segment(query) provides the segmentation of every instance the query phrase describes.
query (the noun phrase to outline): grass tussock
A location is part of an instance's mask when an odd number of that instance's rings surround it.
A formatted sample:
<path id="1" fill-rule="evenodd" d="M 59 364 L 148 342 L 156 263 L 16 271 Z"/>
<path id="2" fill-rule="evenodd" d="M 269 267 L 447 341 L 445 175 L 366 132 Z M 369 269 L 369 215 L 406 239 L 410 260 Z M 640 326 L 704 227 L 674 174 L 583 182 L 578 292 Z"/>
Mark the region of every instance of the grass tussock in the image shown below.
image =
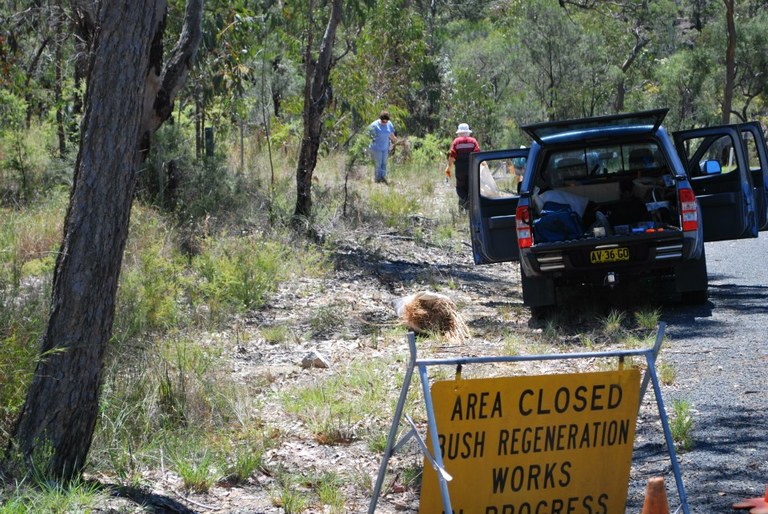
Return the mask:
<path id="1" fill-rule="evenodd" d="M 393 384 L 393 378 L 382 363 L 370 363 L 362 362 L 353 364 L 342 371 L 311 385 L 292 388 L 282 395 L 282 403 L 286 412 L 302 421 L 317 441 L 323 444 L 345 444 L 359 439 L 366 434 L 360 432 L 360 423 L 365 419 L 379 415 L 382 405 L 388 404 Z"/>
<path id="2" fill-rule="evenodd" d="M 672 403 L 672 414 L 670 424 L 670 430 L 678 451 L 682 452 L 689 451 L 693 446 L 693 439 L 692 430 L 693 426 L 692 405 L 687 399 L 675 399 Z"/>
<path id="3" fill-rule="evenodd" d="M 32 487 L 21 488 L 18 493 L 0 505 L 0 514 L 47 513 L 66 513 L 91 512 L 93 505 L 101 493 L 96 483 L 77 480 L 66 485 L 55 483 L 39 483 Z"/>

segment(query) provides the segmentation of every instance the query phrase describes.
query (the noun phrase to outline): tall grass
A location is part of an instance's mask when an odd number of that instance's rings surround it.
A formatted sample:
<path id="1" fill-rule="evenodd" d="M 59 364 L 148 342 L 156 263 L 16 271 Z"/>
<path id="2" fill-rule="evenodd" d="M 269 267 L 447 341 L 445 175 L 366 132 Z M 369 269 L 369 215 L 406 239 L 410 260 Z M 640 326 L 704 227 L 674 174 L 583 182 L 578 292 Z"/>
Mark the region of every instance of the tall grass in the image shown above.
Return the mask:
<path id="1" fill-rule="evenodd" d="M 204 346 L 196 339 L 179 336 L 156 341 L 141 352 L 126 347 L 114 355 L 107 370 L 102 399 L 100 426 L 94 445 L 92 458 L 99 461 L 102 468 L 114 470 L 120 478 L 129 478 L 141 462 L 150 463 L 156 461 L 158 448 L 165 448 L 166 453 L 178 454 L 178 448 L 201 446 L 199 439 L 215 441 L 220 433 L 226 433 L 237 439 L 239 433 L 246 433 L 253 437 L 256 420 L 242 415 L 242 411 L 255 412 L 255 407 L 252 403 L 244 407 L 235 399 L 249 399 L 248 387 L 236 383 L 229 373 L 223 350 L 215 345 Z"/>
<path id="2" fill-rule="evenodd" d="M 254 420 L 242 416 L 242 392 L 223 371 L 229 368 L 220 362 L 220 350 L 212 351 L 187 333 L 216 329 L 232 317 L 261 307 L 282 282 L 296 276 L 309 277 L 325 273 L 329 267 L 321 249 L 278 228 L 269 232 L 258 231 L 226 230 L 224 225 L 210 223 L 203 232 L 196 252 L 184 252 L 181 242 L 185 239 L 173 216 L 164 214 L 156 208 L 138 203 L 133 210 L 130 234 L 124 255 L 113 334 L 105 376 L 100 421 L 90 455 L 95 468 L 129 483 L 138 479 L 140 470 L 157 462 L 158 454 L 176 452 L 167 444 L 171 434 L 198 431 L 235 434 L 253 431 Z M 5 448 L 13 423 L 23 402 L 39 349 L 38 342 L 44 330 L 50 298 L 50 280 L 60 237 L 67 195 L 61 193 L 30 209 L 3 209 L 0 219 L 0 332 L 0 444 Z M 258 458 L 241 455 L 228 465 L 233 476 L 240 476 L 261 465 Z"/>
<path id="3" fill-rule="evenodd" d="M 412 217 L 419 211 L 419 204 L 418 199 L 415 195 L 404 192 L 400 192 L 394 188 L 387 190 L 381 190 L 373 191 L 369 197 L 372 214 L 378 217 L 384 222 L 385 226 L 400 230 L 404 230 L 413 225 Z"/>
<path id="4" fill-rule="evenodd" d="M 166 219 L 154 209 L 138 208 L 131 227 L 131 237 L 127 245 L 121 277 L 114 333 L 118 341 L 126 341 L 142 335 L 181 329 L 213 327 L 234 315 L 261 308 L 280 283 L 296 276 L 320 276 L 330 268 L 321 250 L 305 242 L 293 240 L 287 232 L 278 232 L 237 235 L 205 233 L 191 243 Z M 182 246 L 184 242 L 196 246 L 191 255 L 184 255 Z"/>
<path id="5" fill-rule="evenodd" d="M 45 201 L 26 209 L 0 207 L 0 349 L 0 429 L 0 447 L 4 447 L 10 435 L 11 425 L 23 403 L 26 390 L 38 356 L 40 339 L 44 331 L 50 300 L 51 273 L 58 248 L 66 198 L 65 194 L 53 194 Z"/>
<path id="6" fill-rule="evenodd" d="M 454 233 L 457 227 L 465 229 L 466 218 L 458 214 L 453 185 L 444 183 L 444 176 L 437 170 L 445 167 L 444 150 L 440 151 L 434 138 L 426 138 L 432 141 L 428 144 L 416 144 L 407 162 L 396 152 L 388 161 L 388 185 L 374 183 L 372 164 L 366 159 L 360 159 L 348 170 L 344 154 L 331 154 L 320 161 L 314 175 L 318 180 L 313 186 L 316 209 L 314 223 L 332 237 L 344 236 L 346 229 L 362 225 L 410 234 L 414 228 L 428 231 L 428 238 L 434 238 L 441 244 L 445 244 L 445 236 Z"/>
<path id="7" fill-rule="evenodd" d="M 66 193 L 59 192 L 32 206 L 23 209 L 0 206 L 0 289 L 20 288 L 25 278 L 27 286 L 37 277 L 52 271 L 58 247 L 61 241 L 62 227 L 67 198 Z"/>

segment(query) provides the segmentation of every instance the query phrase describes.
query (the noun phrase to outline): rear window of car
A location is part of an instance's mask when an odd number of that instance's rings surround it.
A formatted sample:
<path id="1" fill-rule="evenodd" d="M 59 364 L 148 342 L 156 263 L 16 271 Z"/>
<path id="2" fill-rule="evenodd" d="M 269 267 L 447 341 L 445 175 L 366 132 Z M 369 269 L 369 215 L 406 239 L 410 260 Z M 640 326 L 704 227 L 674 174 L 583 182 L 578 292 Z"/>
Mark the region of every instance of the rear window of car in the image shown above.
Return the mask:
<path id="1" fill-rule="evenodd" d="M 595 146 L 553 151 L 546 157 L 546 162 L 543 169 L 545 178 L 550 182 L 550 187 L 558 187 L 567 183 L 582 182 L 603 177 L 608 178 L 614 175 L 634 174 L 639 175 L 651 175 L 665 166 L 663 155 L 656 142 L 648 142 Z"/>

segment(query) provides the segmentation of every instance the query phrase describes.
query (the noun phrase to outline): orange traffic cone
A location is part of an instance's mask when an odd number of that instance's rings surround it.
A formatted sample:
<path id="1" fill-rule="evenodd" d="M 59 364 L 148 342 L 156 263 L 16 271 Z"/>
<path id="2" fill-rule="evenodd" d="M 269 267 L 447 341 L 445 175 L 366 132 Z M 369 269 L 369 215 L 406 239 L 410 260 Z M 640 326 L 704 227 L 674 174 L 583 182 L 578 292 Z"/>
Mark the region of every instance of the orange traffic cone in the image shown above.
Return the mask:
<path id="1" fill-rule="evenodd" d="M 766 488 L 765 496 L 761 498 L 757 498 L 745 499 L 732 505 L 732 509 L 750 509 L 749 514 L 768 514 L 768 484 Z"/>
<path id="2" fill-rule="evenodd" d="M 665 485 L 663 477 L 654 477 L 647 480 L 646 496 L 643 507 L 642 514 L 670 514 Z"/>

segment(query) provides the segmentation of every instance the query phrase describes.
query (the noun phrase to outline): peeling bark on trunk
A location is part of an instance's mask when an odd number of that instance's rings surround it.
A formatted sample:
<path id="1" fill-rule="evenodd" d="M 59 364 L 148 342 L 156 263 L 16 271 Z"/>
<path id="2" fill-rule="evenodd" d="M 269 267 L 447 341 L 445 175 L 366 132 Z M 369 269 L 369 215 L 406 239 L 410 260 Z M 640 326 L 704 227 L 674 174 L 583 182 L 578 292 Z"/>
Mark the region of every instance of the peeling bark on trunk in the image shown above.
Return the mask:
<path id="1" fill-rule="evenodd" d="M 106 346 L 111 334 L 119 274 L 126 240 L 137 171 L 143 155 L 139 150 L 170 113 L 174 96 L 183 83 L 199 42 L 202 0 L 188 0 L 184 31 L 169 63 L 162 68 L 162 49 L 157 46 L 162 37 L 167 6 L 165 0 L 137 0 L 131 3 L 107 1 L 101 5 L 90 65 L 81 140 L 64 228 L 64 236 L 56 264 L 49 322 L 42 341 L 41 354 L 12 443 L 27 463 L 44 464 L 46 475 L 67 480 L 77 476 L 85 464 L 97 420 L 102 368 Z"/>

